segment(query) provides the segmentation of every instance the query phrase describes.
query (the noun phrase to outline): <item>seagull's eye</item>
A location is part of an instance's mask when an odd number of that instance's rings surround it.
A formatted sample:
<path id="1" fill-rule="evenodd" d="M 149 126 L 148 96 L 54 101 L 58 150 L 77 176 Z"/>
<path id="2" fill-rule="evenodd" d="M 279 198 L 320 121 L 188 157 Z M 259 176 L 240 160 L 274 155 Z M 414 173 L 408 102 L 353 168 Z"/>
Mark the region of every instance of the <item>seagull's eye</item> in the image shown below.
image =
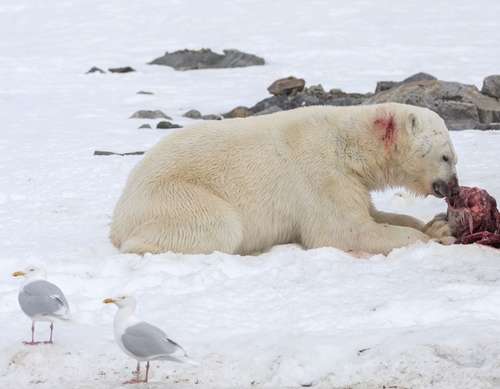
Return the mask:
<path id="1" fill-rule="evenodd" d="M 448 162 L 449 161 L 449 157 L 445 155 L 444 156 L 443 154 L 442 159 L 444 162 Z"/>

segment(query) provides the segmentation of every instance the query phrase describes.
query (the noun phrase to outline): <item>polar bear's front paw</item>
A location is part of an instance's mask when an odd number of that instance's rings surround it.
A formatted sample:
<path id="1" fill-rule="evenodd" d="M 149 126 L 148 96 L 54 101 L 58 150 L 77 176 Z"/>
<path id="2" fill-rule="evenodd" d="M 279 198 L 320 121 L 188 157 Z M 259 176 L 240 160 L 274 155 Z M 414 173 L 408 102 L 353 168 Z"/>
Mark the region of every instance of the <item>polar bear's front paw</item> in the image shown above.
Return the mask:
<path id="1" fill-rule="evenodd" d="M 432 239 L 435 241 L 443 245 L 451 245 L 455 243 L 456 242 L 456 238 L 452 236 L 447 236 L 437 239 Z"/>
<path id="2" fill-rule="evenodd" d="M 452 238 L 452 232 L 450 227 L 446 218 L 446 214 L 438 214 L 428 223 L 424 227 L 423 232 L 432 238 L 436 239 L 447 238 Z"/>

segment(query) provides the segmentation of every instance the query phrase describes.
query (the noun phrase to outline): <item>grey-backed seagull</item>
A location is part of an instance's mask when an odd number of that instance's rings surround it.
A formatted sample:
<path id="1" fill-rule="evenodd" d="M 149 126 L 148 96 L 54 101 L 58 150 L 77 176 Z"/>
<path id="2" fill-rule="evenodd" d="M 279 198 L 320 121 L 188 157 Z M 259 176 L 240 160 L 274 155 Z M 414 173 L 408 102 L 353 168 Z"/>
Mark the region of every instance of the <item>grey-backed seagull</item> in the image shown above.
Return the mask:
<path id="1" fill-rule="evenodd" d="M 21 308 L 26 315 L 31 318 L 32 322 L 31 330 L 32 334 L 30 342 L 26 341 L 25 344 L 30 345 L 36 345 L 42 343 L 53 344 L 53 338 L 54 320 L 69 320 L 69 305 L 62 291 L 55 285 L 45 280 L 46 276 L 45 270 L 34 266 L 28 266 L 24 271 L 17 271 L 12 274 L 15 277 L 23 277 L 26 279 L 20 289 L 18 296 L 18 301 Z M 48 341 L 40 342 L 35 342 L 35 321 L 45 321 L 50 322 L 50 337 Z"/>
<path id="2" fill-rule="evenodd" d="M 184 349 L 178 344 L 169 338 L 164 331 L 157 327 L 146 322 L 139 320 L 134 314 L 136 306 L 136 299 L 132 296 L 126 295 L 112 298 L 107 298 L 102 302 L 106 304 L 112 303 L 119 307 L 114 319 L 114 334 L 115 340 L 123 351 L 138 362 L 135 372 L 135 378 L 125 383 L 133 383 L 148 382 L 150 363 L 153 360 L 165 360 L 195 364 L 187 355 Z M 146 371 L 144 380 L 140 380 L 140 362 L 146 361 Z"/>

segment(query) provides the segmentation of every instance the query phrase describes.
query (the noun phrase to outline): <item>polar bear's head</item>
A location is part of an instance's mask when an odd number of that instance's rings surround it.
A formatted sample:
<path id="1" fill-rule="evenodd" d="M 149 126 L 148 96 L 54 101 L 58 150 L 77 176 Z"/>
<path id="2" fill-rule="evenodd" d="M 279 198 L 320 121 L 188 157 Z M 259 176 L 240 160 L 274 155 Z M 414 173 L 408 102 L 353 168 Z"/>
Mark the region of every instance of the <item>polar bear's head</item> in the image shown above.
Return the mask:
<path id="1" fill-rule="evenodd" d="M 456 171 L 457 157 L 446 126 L 443 119 L 433 111 L 425 108 L 406 106 L 403 116 L 405 130 L 404 135 L 406 146 L 402 148 L 398 158 L 399 166 L 403 173 L 402 184 L 409 189 L 420 195 L 433 195 L 439 197 L 449 196 L 458 190 L 458 182 Z"/>

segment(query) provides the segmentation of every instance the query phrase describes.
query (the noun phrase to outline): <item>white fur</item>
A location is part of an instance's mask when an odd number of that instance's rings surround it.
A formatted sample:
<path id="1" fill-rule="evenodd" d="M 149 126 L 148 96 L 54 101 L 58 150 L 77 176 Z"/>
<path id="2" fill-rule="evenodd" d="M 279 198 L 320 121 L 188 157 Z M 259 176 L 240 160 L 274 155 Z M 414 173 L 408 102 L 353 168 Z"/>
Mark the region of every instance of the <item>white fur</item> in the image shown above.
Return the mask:
<path id="1" fill-rule="evenodd" d="M 448 181 L 455 173 L 456 156 L 443 120 L 430 110 L 401 104 L 386 104 L 349 107 L 310 107 L 256 117 L 207 122 L 175 133 L 165 138 L 149 151 L 131 173 L 114 213 L 111 229 L 111 240 L 121 251 L 135 253 L 174 251 L 184 253 L 209 253 L 213 251 L 242 254 L 259 252 L 277 244 L 295 242 L 307 248 L 331 246 L 350 251 L 385 253 L 397 247 L 449 234 L 449 230 L 440 219 L 437 225 L 427 225 L 409 216 L 381 213 L 373 207 L 369 192 L 393 186 L 403 186 L 420 195 L 432 194 L 432 181 L 438 178 Z M 393 143 L 384 140 L 385 132 L 378 123 L 392 116 L 396 129 Z M 447 164 L 441 158 L 445 154 L 451 159 Z"/>

